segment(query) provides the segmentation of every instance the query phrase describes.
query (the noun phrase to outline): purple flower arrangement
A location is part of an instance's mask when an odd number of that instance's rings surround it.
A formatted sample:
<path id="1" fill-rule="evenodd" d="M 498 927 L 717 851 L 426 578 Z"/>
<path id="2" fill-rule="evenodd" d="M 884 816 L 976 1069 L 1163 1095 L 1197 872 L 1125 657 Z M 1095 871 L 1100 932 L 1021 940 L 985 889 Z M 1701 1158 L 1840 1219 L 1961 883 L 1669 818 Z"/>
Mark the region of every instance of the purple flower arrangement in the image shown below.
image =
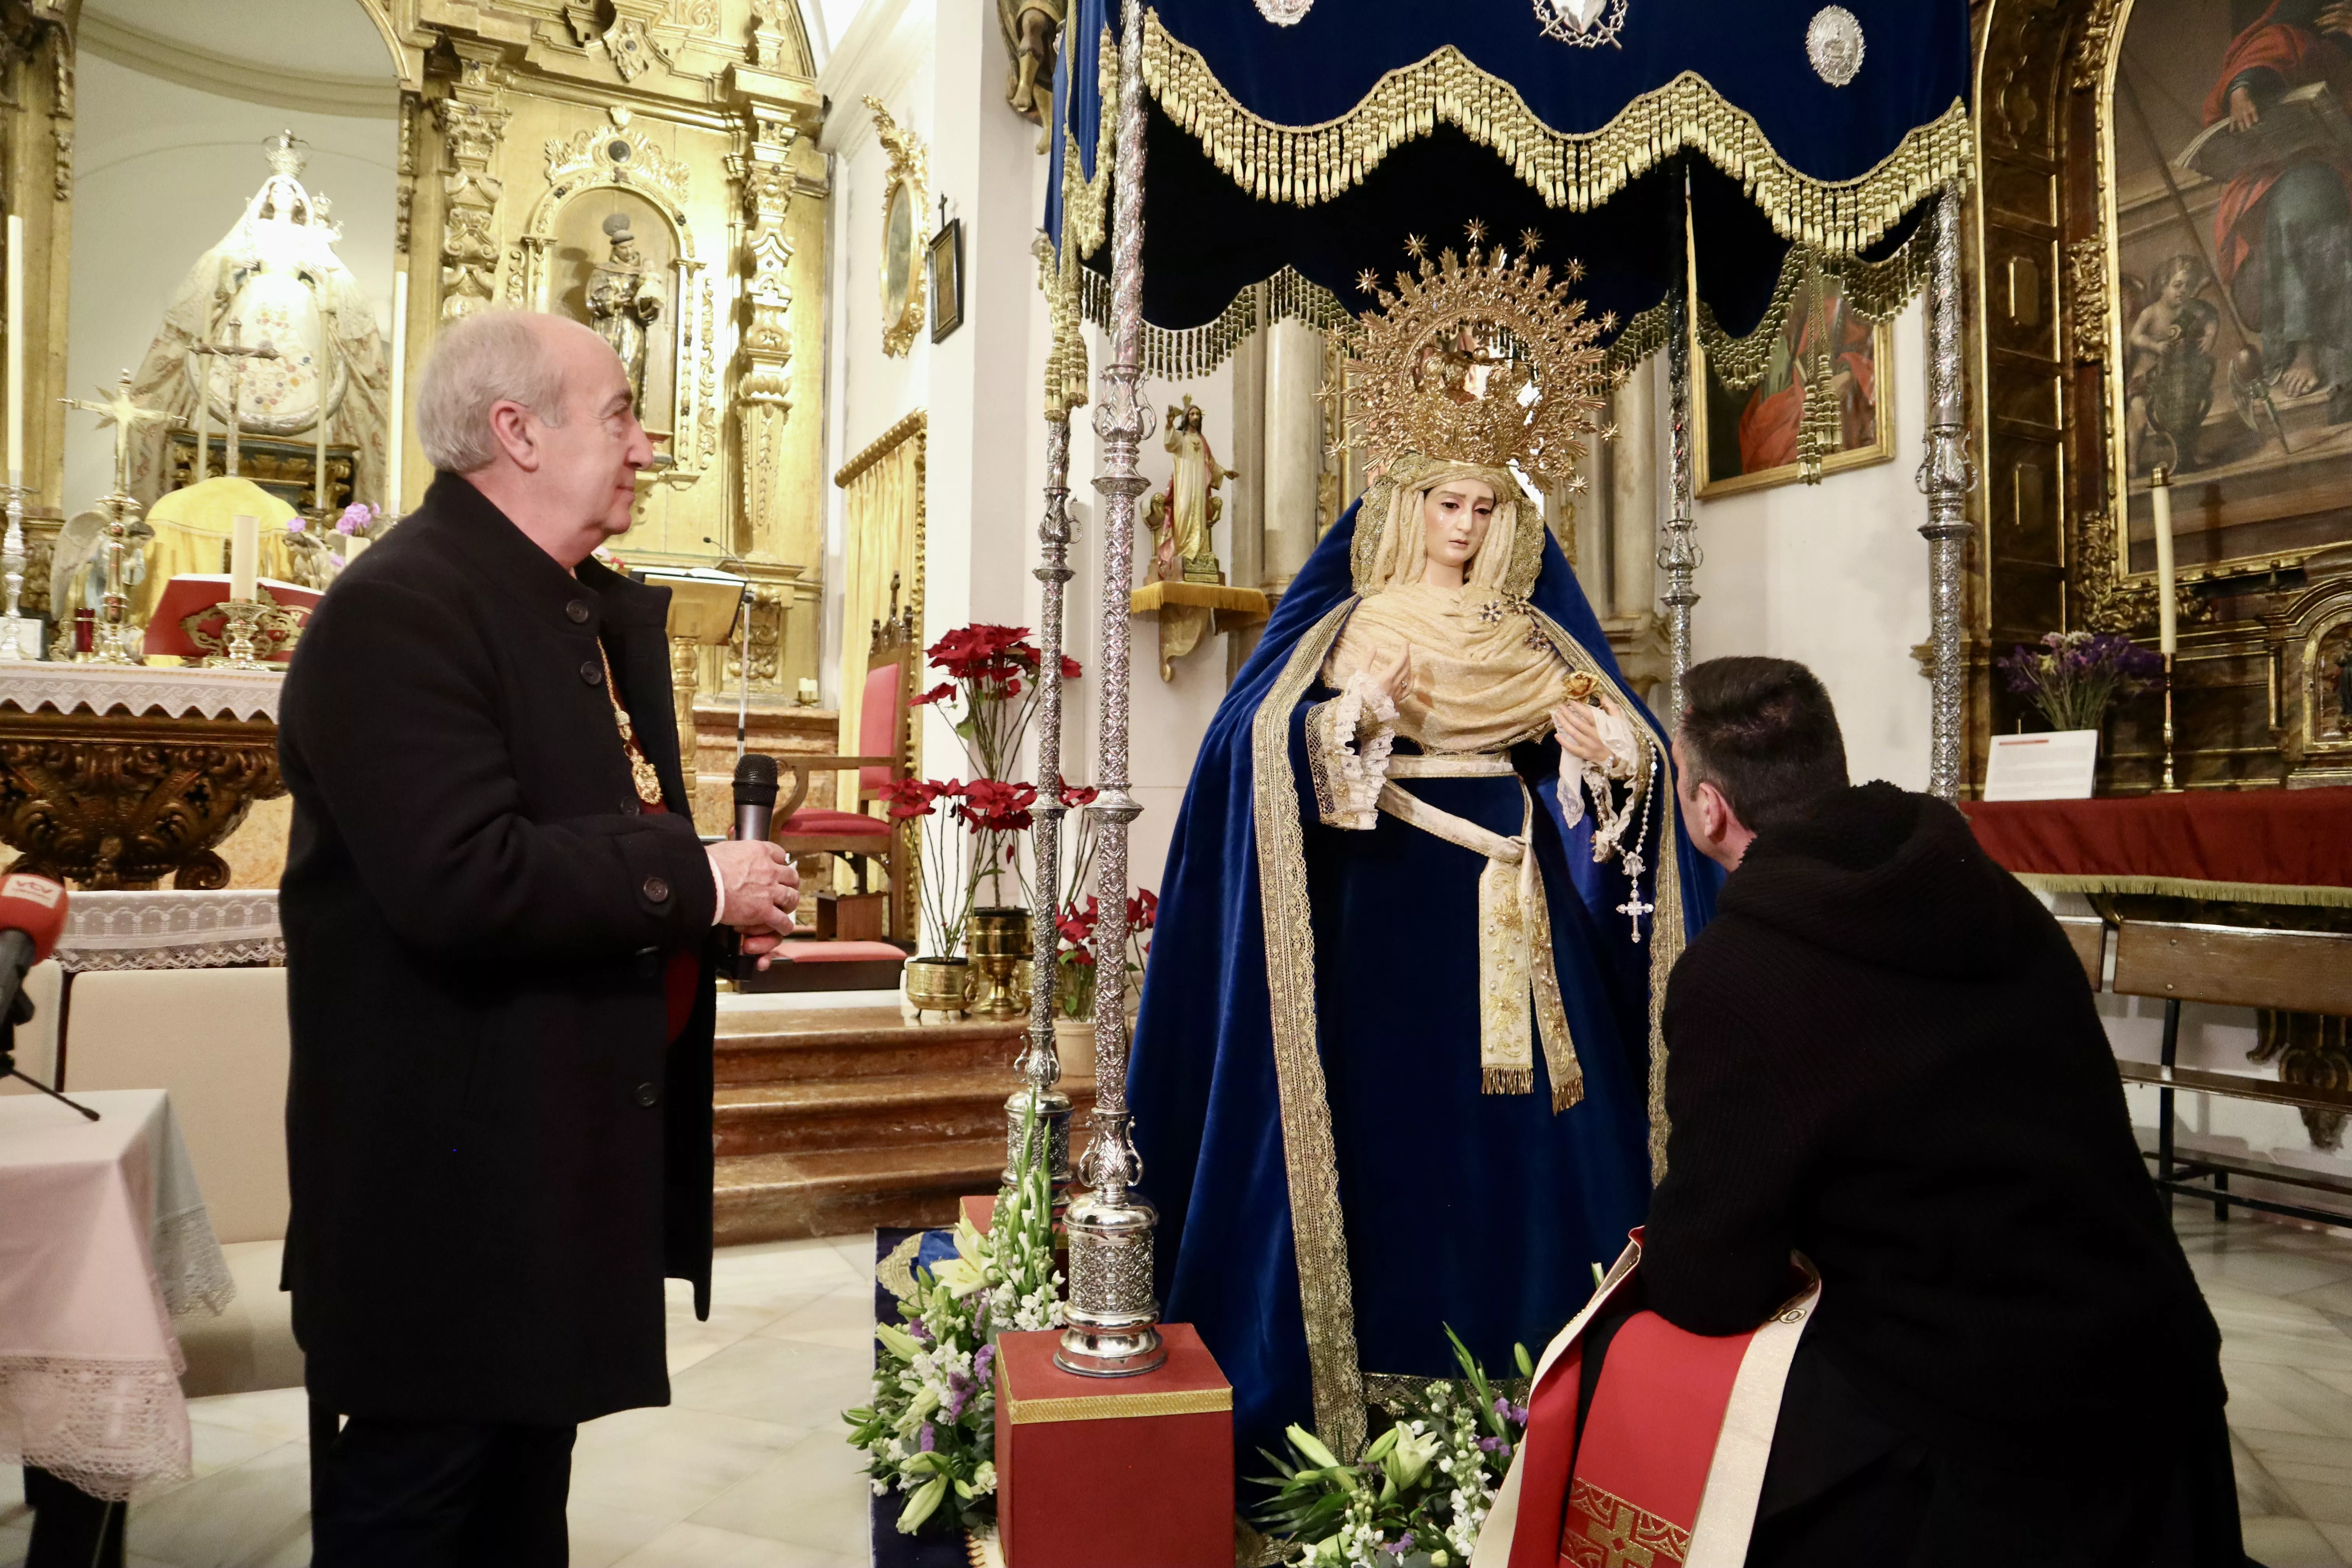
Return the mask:
<path id="1" fill-rule="evenodd" d="M 2163 682 L 2162 657 L 2119 634 L 2046 633 L 2037 645 L 2018 645 L 2010 655 L 1995 660 L 2011 691 L 2027 697 L 2053 725 L 2059 731 L 2096 729 L 2106 709 L 2115 701 Z"/>

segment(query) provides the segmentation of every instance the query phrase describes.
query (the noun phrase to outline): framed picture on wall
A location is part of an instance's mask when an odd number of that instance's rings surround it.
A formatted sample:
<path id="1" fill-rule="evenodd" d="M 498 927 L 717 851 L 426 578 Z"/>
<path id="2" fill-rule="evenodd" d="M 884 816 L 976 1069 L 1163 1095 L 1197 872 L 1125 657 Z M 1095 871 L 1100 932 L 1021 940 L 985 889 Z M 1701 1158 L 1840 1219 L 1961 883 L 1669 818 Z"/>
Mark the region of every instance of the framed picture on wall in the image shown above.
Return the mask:
<path id="1" fill-rule="evenodd" d="M 1709 363 L 1702 343 L 1694 343 L 1695 384 L 1701 390 L 1693 459 L 1701 500 L 1790 483 L 1801 478 L 1799 445 L 1811 383 L 1824 360 L 1838 414 L 1838 440 L 1822 462 L 1824 474 L 1892 459 L 1893 421 L 1888 385 L 1892 355 L 1891 330 L 1846 308 L 1838 279 L 1824 273 L 1799 286 L 1784 318 L 1773 331 L 1763 376 L 1749 386 L 1734 388 Z"/>
<path id="2" fill-rule="evenodd" d="M 930 295 L 931 341 L 938 343 L 960 327 L 963 319 L 963 282 L 961 275 L 961 225 L 960 217 L 947 221 L 929 243 L 929 274 Z"/>
<path id="3" fill-rule="evenodd" d="M 2106 183 L 2114 340 L 2105 359 L 2116 490 L 2127 497 L 2118 554 L 2125 574 L 2155 570 L 2149 472 L 2161 465 L 2171 473 L 2176 557 L 2190 577 L 2293 568 L 2312 553 L 2352 540 L 2352 117 L 2344 96 L 2352 79 L 2352 11 L 2311 0 L 2264 5 L 2251 0 L 2140 0 L 2127 10 L 2106 114 L 2114 178 Z"/>

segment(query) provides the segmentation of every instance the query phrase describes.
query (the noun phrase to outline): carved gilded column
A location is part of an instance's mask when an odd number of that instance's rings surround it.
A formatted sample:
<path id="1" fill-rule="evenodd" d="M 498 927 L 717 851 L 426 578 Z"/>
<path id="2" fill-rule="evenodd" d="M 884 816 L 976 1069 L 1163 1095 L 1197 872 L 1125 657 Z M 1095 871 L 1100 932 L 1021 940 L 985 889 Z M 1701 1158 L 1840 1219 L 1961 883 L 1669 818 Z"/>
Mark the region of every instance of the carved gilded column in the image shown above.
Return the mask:
<path id="1" fill-rule="evenodd" d="M 449 93 L 434 103 L 446 159 L 441 271 L 443 320 L 456 320 L 493 301 L 499 250 L 495 221 L 504 183 L 492 171 L 510 114 L 502 105 L 497 47 L 453 37 L 459 74 Z"/>
<path id="2" fill-rule="evenodd" d="M 746 548 L 761 536 L 760 521 L 770 517 L 778 500 L 782 476 L 782 436 L 792 407 L 790 312 L 793 298 L 787 273 L 794 251 L 785 234 L 785 222 L 795 187 L 789 155 L 801 132 L 782 110 L 754 103 L 747 111 L 751 144 L 741 170 L 745 226 L 746 310 L 735 394 L 740 433 L 742 511 Z"/>

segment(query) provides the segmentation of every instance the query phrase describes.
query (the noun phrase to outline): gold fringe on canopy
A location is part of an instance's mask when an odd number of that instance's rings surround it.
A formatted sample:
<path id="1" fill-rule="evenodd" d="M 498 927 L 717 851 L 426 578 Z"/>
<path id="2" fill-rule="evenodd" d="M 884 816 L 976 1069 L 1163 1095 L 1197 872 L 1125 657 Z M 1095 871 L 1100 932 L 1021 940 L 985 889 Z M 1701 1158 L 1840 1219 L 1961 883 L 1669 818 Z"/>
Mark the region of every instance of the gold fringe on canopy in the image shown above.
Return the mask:
<path id="1" fill-rule="evenodd" d="M 1925 225 L 1884 261 L 1871 262 L 1853 257 L 1833 257 L 1796 246 L 1788 252 L 1771 298 L 1754 331 L 1743 337 L 1727 333 L 1703 300 L 1696 311 L 1696 331 L 1709 374 L 1735 391 L 1751 387 L 1764 377 L 1778 333 L 1811 267 L 1839 280 L 1842 295 L 1853 312 L 1876 322 L 1898 315 L 1927 284 L 1932 237 Z M 1619 346 L 1633 337 L 1635 326 L 1654 312 L 1645 311 L 1620 335 Z M 1650 352 L 1644 347 L 1622 361 L 1628 366 Z M 1666 329 L 1662 319 L 1658 329 L 1656 347 L 1664 343 Z M 1612 366 L 1617 363 L 1620 348 L 1612 345 Z"/>
<path id="2" fill-rule="evenodd" d="M 1540 121 L 1512 85 L 1479 68 L 1451 45 L 1383 76 L 1353 109 L 1328 122 L 1296 127 L 1275 123 L 1241 106 L 1196 50 L 1171 37 L 1154 8 L 1143 17 L 1143 77 L 1163 110 L 1199 142 L 1212 162 L 1257 199 L 1312 206 L 1357 186 L 1391 150 L 1447 122 L 1496 153 L 1549 205 L 1584 212 L 1601 205 L 1636 177 L 1685 149 L 1702 154 L 1740 184 L 1780 234 L 1828 255 L 1853 255 L 1877 242 L 1908 210 L 1943 184 L 1972 176 L 1973 134 L 1964 102 L 1957 100 L 1937 120 L 1913 130 L 1877 167 L 1849 182 L 1821 181 L 1790 167 L 1751 117 L 1691 71 L 1634 100 L 1602 128 L 1582 135 L 1558 132 Z"/>

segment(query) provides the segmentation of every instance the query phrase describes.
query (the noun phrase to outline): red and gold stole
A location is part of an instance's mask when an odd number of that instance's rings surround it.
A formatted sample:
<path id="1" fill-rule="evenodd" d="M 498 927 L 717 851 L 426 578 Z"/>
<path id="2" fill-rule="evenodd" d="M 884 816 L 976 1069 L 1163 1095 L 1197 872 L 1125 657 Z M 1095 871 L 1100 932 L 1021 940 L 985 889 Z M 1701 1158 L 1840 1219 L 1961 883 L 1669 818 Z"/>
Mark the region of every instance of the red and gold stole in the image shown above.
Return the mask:
<path id="1" fill-rule="evenodd" d="M 1765 1323 L 1744 1334 L 1713 1338 L 1686 1333 L 1648 1310 L 1629 1317 L 1612 1340 L 1580 1441 L 1576 1422 L 1585 1330 L 1639 1268 L 1639 1230 L 1589 1304 L 1547 1350 L 1530 1394 L 1528 1426 L 1508 1477 L 1484 1526 L 1472 1568 L 1739 1568 L 1743 1564 L 1790 1358 L 1820 1296 L 1819 1279 L 1804 1268 L 1805 1289 Z"/>

